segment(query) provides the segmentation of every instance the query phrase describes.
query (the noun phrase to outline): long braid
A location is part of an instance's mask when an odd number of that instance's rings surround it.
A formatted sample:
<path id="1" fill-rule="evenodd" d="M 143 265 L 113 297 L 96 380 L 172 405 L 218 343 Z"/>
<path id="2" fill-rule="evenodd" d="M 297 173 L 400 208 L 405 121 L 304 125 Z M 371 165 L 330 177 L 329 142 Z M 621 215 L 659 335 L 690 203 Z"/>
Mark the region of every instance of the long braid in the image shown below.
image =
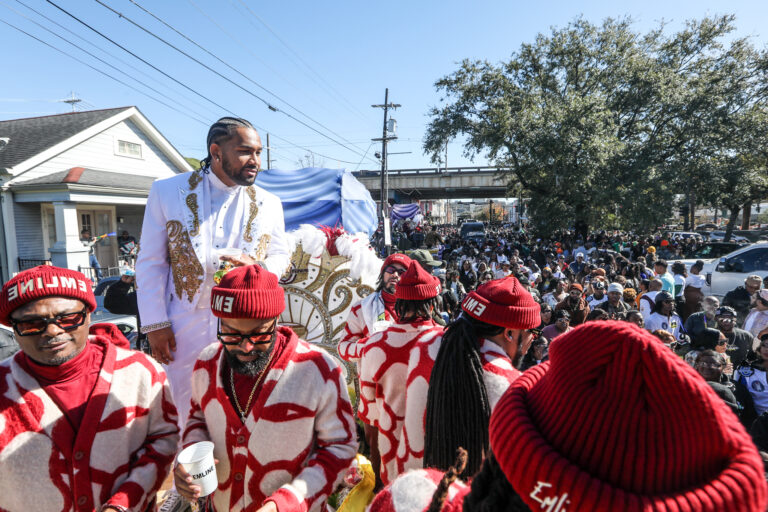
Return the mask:
<path id="1" fill-rule="evenodd" d="M 226 117 L 222 117 L 209 128 L 206 145 L 207 155 L 201 162 L 201 168 L 207 167 L 211 162 L 210 146 L 214 143 L 219 144 L 229 138 L 233 130 L 240 127 L 254 129 L 253 125 L 248 121 L 242 118 Z"/>
<path id="2" fill-rule="evenodd" d="M 465 469 L 460 476 L 465 479 L 478 472 L 489 444 L 488 427 L 491 409 L 483 378 L 482 362 L 478 344 L 478 339 L 499 334 L 503 328 L 481 322 L 463 315 L 446 329 L 432 371 L 427 395 L 424 462 L 424 466 L 446 471 L 453 463 L 457 448 L 464 447 L 468 452 L 468 461 Z"/>
<path id="3" fill-rule="evenodd" d="M 491 452 L 484 461 L 481 471 L 474 476 L 471 485 L 471 491 L 463 498 L 463 512 L 531 512 L 530 508 L 526 505 L 507 479 Z"/>
<path id="4" fill-rule="evenodd" d="M 447 497 L 450 486 L 465 469 L 467 460 L 467 452 L 462 448 L 458 448 L 455 462 L 445 473 L 433 495 L 432 500 L 426 512 L 440 512 L 444 504 Z"/>

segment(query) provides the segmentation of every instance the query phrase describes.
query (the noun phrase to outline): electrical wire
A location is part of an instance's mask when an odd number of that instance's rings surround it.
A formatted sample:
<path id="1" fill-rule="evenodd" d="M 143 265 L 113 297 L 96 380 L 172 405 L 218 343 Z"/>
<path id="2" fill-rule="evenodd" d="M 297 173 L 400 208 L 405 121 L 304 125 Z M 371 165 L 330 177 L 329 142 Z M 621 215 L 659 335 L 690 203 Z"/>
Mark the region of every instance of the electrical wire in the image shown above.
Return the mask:
<path id="1" fill-rule="evenodd" d="M 212 57 L 231 70 L 254 85 L 283 103 L 300 115 L 309 120 L 348 144 L 353 145 L 355 144 L 342 136 L 292 105 L 286 100 L 249 77 L 236 68 L 171 25 L 157 15 L 145 8 L 135 0 L 129 0 L 134 5 L 189 42 Z M 278 110 L 281 114 L 286 114 L 283 110 Z M 335 145 L 338 142 L 333 141 Z M 102 3 L 100 0 L 95 1 Z"/>
<path id="2" fill-rule="evenodd" d="M 141 25 L 122 13 L 114 9 L 100 0 L 93 0 L 98 4 L 130 23 L 144 32 L 158 40 L 214 74 L 262 102 L 269 110 L 281 113 L 321 136 L 334 142 L 358 156 L 362 154 L 359 150 L 354 149 L 343 143 L 336 140 L 293 115 L 274 106 L 270 102 L 234 81 L 171 43 Z"/>
<path id="3" fill-rule="evenodd" d="M 117 72 L 140 84 L 171 102 L 179 104 L 173 98 L 142 82 L 98 56 L 53 31 L 10 6 L 0 0 L 1 5 L 53 35 L 58 38 L 83 52 Z M 185 113 L 177 109 L 174 109 L 178 112 L 205 125 L 206 121 L 191 114 Z M 78 108 L 86 108 L 85 103 Z M 163 103 L 170 108 L 174 108 L 165 103 Z"/>
<path id="4" fill-rule="evenodd" d="M 0 19 L 0 22 L 14 29 L 68 57 L 107 77 L 134 91 L 139 93 L 179 113 L 184 114 L 173 107 L 157 99 L 121 80 L 68 53 L 45 41 L 4 20 Z"/>
<path id="5" fill-rule="evenodd" d="M 104 49 L 54 20 L 46 15 L 20 0 L 14 0 L 18 3 L 75 37 L 89 45 L 125 66 L 131 69 L 157 84 L 164 87 L 175 94 L 180 95 L 177 91 L 168 86 L 137 67 L 116 55 Z M 204 104 L 194 99 L 184 97 L 182 98 L 214 115 L 218 114 Z M 177 100 L 176 101 L 177 104 L 187 107 Z"/>

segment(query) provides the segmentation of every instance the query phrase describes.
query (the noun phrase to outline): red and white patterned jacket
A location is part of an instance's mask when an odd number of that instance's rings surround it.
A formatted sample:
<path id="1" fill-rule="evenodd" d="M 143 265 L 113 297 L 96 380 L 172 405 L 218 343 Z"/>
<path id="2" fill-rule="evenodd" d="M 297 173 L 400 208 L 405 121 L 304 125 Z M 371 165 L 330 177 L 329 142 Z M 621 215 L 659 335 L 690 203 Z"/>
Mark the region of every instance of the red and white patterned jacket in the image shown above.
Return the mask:
<path id="1" fill-rule="evenodd" d="M 404 385 L 408 372 L 409 357 L 412 349 L 419 344 L 438 344 L 443 332 L 443 327 L 436 324 L 431 319 L 408 323 L 399 323 L 393 325 L 385 331 L 373 335 L 364 342 L 359 364 L 360 370 L 360 400 L 358 406 L 358 416 L 362 421 L 378 430 L 378 446 L 381 458 L 380 476 L 385 485 L 397 477 L 396 454 L 405 412 L 406 389 Z"/>
<path id="2" fill-rule="evenodd" d="M 409 359 L 404 423 L 398 445 L 396 466 L 399 474 L 412 469 L 421 469 L 423 464 L 427 397 L 430 377 L 440 346 L 440 339 L 417 344 L 412 350 Z M 479 342 L 483 373 L 483 378 L 491 409 L 494 408 L 511 383 L 520 376 L 521 372 L 514 368 L 508 356 L 500 346 L 486 338 Z"/>
<path id="3" fill-rule="evenodd" d="M 176 409 L 173 404 L 165 374 L 161 367 L 143 353 L 117 348 L 105 337 L 90 337 L 89 343 L 98 343 L 104 347 L 104 360 L 94 389 L 86 407 L 80 430 L 74 434 L 67 418 L 35 379 L 17 364 L 21 354 L 0 362 L 0 510 L 71 511 L 92 511 L 104 505 L 115 505 L 134 511 L 143 511 L 154 501 L 155 494 L 169 473 L 179 440 Z M 74 438 L 74 446 L 61 440 Z"/>
<path id="4" fill-rule="evenodd" d="M 373 292 L 351 308 L 346 321 L 344 335 L 337 347 L 337 351 L 342 359 L 349 362 L 358 362 L 363 348 L 359 341 L 373 334 L 384 330 L 394 323 L 394 318 L 386 309 L 380 292 Z"/>
<path id="5" fill-rule="evenodd" d="M 324 350 L 299 339 L 288 327 L 279 327 L 283 343 L 275 348 L 268 371 L 255 396 L 253 405 L 244 424 L 233 407 L 224 387 L 229 385 L 229 375 L 221 376 L 224 346 L 217 342 L 203 349 L 193 371 L 191 409 L 183 437 L 183 446 L 202 441 L 213 441 L 219 487 L 211 496 L 216 511 L 235 511 L 256 510 L 266 501 L 274 501 L 280 511 L 313 511 L 320 510 L 356 454 L 357 442 L 351 404 L 339 364 Z"/>

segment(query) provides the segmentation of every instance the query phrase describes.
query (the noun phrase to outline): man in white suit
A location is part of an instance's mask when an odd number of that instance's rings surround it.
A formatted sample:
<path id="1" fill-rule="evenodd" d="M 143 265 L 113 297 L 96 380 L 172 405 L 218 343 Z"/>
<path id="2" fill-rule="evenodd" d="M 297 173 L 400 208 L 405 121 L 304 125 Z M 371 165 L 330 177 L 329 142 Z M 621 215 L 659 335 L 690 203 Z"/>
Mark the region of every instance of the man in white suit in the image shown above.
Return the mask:
<path id="1" fill-rule="evenodd" d="M 280 277 L 290 262 L 285 236 L 283 212 L 280 198 L 253 184 L 261 166 L 262 143 L 258 133 L 245 119 L 224 117 L 211 126 L 207 139 L 208 154 L 200 170 L 157 181 L 153 184 L 147 201 L 136 267 L 138 302 L 143 332 L 147 333 L 153 356 L 165 365 L 181 421 L 185 421 L 190 401 L 190 380 L 194 364 L 201 350 L 216 338 L 216 321 L 210 311 L 210 296 L 215 274 L 222 259 L 229 261 L 235 266 L 258 264 Z M 240 255 L 220 256 L 220 249 L 238 248 Z"/>

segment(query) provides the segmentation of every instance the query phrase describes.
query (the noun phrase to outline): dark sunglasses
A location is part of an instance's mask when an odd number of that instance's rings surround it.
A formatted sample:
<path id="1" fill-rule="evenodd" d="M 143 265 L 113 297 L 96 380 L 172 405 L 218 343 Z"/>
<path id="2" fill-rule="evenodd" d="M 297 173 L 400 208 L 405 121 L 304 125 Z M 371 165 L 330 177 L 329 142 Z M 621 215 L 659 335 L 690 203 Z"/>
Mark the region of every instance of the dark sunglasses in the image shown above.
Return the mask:
<path id="1" fill-rule="evenodd" d="M 15 332 L 20 336 L 28 336 L 41 334 L 46 331 L 48 325 L 53 324 L 67 332 L 77 329 L 84 324 L 87 314 L 87 310 L 85 307 L 82 311 L 71 313 L 64 313 L 58 314 L 50 318 L 36 318 L 21 320 L 10 319 Z"/>
<path id="2" fill-rule="evenodd" d="M 234 346 L 240 346 L 243 342 L 248 341 L 255 345 L 265 344 L 271 342 L 277 330 L 277 324 L 276 322 L 271 330 L 263 332 L 247 334 L 225 332 L 221 332 L 221 323 L 219 320 L 217 331 L 217 337 L 223 345 Z"/>
<path id="3" fill-rule="evenodd" d="M 402 275 L 404 272 L 405 274 L 406 269 L 398 268 L 393 266 L 389 266 L 384 269 L 385 274 L 386 273 Z"/>
<path id="4" fill-rule="evenodd" d="M 542 329 L 532 328 L 531 329 L 527 329 L 527 332 L 532 334 L 534 338 L 536 338 L 540 337 L 542 333 Z"/>

